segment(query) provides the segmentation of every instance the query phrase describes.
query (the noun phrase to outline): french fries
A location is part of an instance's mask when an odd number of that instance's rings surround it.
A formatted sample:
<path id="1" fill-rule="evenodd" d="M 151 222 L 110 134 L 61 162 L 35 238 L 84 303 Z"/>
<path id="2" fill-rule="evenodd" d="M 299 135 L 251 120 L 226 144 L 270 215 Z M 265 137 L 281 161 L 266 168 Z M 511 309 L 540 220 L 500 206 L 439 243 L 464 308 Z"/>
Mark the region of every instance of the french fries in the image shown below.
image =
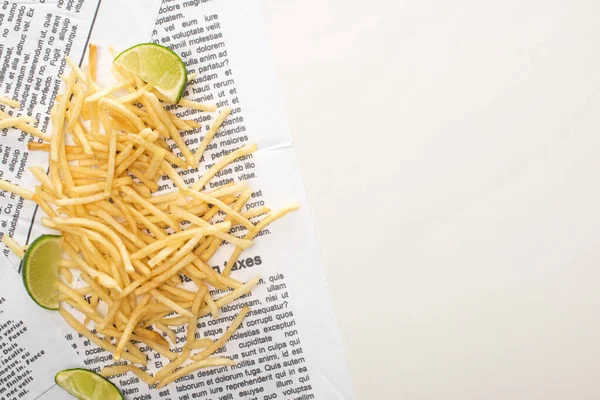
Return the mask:
<path id="1" fill-rule="evenodd" d="M 219 112 L 194 155 L 179 132 L 199 128 L 199 122 L 180 119 L 168 109 L 165 98 L 138 77 L 118 68 L 113 72 L 119 81 L 106 89 L 95 83 L 97 50 L 90 44 L 89 66 L 80 68 L 67 57 L 72 72 L 62 78 L 67 86 L 51 110 L 52 136 L 35 129 L 29 116 L 12 117 L 0 110 L 0 127 L 19 129 L 45 142 L 29 142 L 28 150 L 49 152 L 49 167 L 31 167 L 29 172 L 41 182 L 33 191 L 0 179 L 0 189 L 36 202 L 48 217 L 41 220 L 44 226 L 62 232 L 65 258 L 59 265 L 60 314 L 71 327 L 97 345 L 114 354 L 114 361 L 126 360 L 132 364 L 110 366 L 100 372 L 104 377 L 131 372 L 148 384 L 161 387 L 200 368 L 236 364 L 228 358 L 208 358 L 228 341 L 250 310 L 244 307 L 221 338 L 196 340 L 197 318 L 210 314 L 217 319 L 220 309 L 250 292 L 260 281 L 258 276 L 244 283 L 228 277 L 233 265 L 243 250 L 252 246 L 252 241 L 264 227 L 297 207 L 293 205 L 266 216 L 255 225 L 250 219 L 271 211 L 265 206 L 245 212 L 242 208 L 252 194 L 246 182 L 226 185 L 212 192 L 202 191 L 211 179 L 236 159 L 256 151 L 256 145 L 247 145 L 229 152 L 204 173 L 191 187 L 176 168 L 185 169 L 197 166 L 231 110 L 182 99 L 180 105 L 205 112 Z M 153 376 L 135 364 L 146 366 L 147 356 L 135 346 L 136 341 L 171 361 Z M 235 249 L 222 275 L 207 264 L 224 240 Z M 173 352 L 169 347 L 182 341 L 169 326 L 188 325 L 183 347 Z M 25 255 L 23 248 L 5 233 L 1 239 L 19 258 Z M 212 298 L 209 287 L 231 290 L 220 298 Z M 18 101 L 0 95 L 0 104 L 18 108 Z M 248 231 L 243 239 L 233 234 L 241 224 Z M 166 178 L 174 185 L 175 192 L 163 193 Z M 220 213 L 225 215 L 223 222 L 211 221 Z M 182 287 L 181 274 L 191 283 Z M 82 280 L 88 285 L 83 287 L 74 284 Z M 179 153 L 172 152 L 170 146 L 177 146 Z M 156 331 L 162 331 L 169 341 Z"/>

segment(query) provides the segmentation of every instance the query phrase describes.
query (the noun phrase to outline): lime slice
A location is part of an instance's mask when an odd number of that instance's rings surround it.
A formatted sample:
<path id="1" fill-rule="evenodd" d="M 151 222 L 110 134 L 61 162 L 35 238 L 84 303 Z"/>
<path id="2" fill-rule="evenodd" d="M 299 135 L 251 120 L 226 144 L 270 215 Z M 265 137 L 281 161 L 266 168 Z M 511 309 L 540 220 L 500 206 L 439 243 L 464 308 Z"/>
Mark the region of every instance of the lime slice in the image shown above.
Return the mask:
<path id="1" fill-rule="evenodd" d="M 124 400 L 123 396 L 119 391 L 115 385 L 103 377 L 91 371 L 80 369 L 68 369 L 60 372 L 55 375 L 55 382 L 63 389 L 78 399 L 83 400 Z"/>
<path id="2" fill-rule="evenodd" d="M 23 260 L 23 269 L 22 274 L 25 287 L 31 298 L 39 305 L 44 308 L 52 310 L 57 310 L 59 306 L 58 299 L 59 295 L 56 283 L 58 280 L 58 270 L 62 252 L 62 236 L 50 235 L 42 235 L 29 245 Z"/>
<path id="3" fill-rule="evenodd" d="M 178 55 L 168 48 L 157 44 L 149 43 L 134 46 L 120 53 L 114 60 L 114 64 L 123 68 L 129 72 L 138 76 L 151 85 L 171 101 L 177 104 L 181 97 L 187 81 L 187 74 L 185 64 Z"/>

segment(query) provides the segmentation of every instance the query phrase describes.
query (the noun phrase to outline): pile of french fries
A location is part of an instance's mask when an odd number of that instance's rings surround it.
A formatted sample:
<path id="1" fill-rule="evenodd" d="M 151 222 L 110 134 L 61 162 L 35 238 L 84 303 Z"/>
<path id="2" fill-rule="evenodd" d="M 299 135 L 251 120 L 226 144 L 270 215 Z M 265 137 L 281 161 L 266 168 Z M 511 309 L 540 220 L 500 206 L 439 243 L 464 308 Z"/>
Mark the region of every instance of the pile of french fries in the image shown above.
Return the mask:
<path id="1" fill-rule="evenodd" d="M 253 195 L 246 183 L 229 184 L 209 192 L 204 190 L 207 183 L 223 168 L 237 159 L 256 150 L 256 145 L 243 146 L 223 157 L 209 169 L 189 188 L 173 166 L 185 169 L 197 167 L 210 142 L 231 110 L 222 109 L 194 153 L 188 148 L 179 132 L 201 127 L 196 121 L 181 119 L 165 108 L 170 104 L 162 94 L 136 76 L 116 66 L 111 70 L 118 83 L 105 89 L 96 83 L 96 46 L 90 45 L 88 66 L 81 68 L 66 57 L 72 71 L 64 77 L 65 89 L 51 110 L 52 134 L 48 135 L 31 125 L 31 117 L 12 117 L 0 111 L 0 128 L 15 127 L 41 140 L 29 142 L 29 150 L 49 151 L 49 173 L 42 167 L 33 167 L 29 170 L 40 182 L 33 192 L 0 179 L 0 190 L 7 190 L 36 203 L 48 216 L 41 221 L 46 227 L 62 232 L 65 257 L 60 263 L 58 286 L 61 314 L 71 327 L 97 345 L 114 354 L 114 361 L 126 360 L 131 363 L 104 368 L 101 372 L 105 377 L 132 371 L 142 380 L 159 388 L 200 368 L 236 364 L 228 358 L 211 358 L 215 351 L 222 347 L 240 325 L 250 309 L 244 307 L 219 340 L 197 339 L 197 319 L 210 314 L 217 319 L 220 308 L 250 292 L 259 282 L 258 277 L 244 283 L 230 277 L 230 273 L 242 251 L 251 246 L 256 235 L 270 223 L 299 207 L 296 203 L 273 213 L 265 206 L 243 212 L 243 206 Z M 146 371 L 147 357 L 135 344 L 142 344 L 172 361 L 153 376 Z M 234 245 L 235 249 L 221 274 L 207 264 L 224 241 Z M 187 340 L 181 349 L 170 350 L 177 343 L 172 326 L 187 325 Z M 163 175 L 169 175 L 177 190 L 167 194 L 156 194 Z M 216 113 L 216 107 L 181 99 L 178 105 Z M 25 250 L 5 234 L 2 241 L 22 258 Z M 248 230 L 241 239 L 228 233 L 238 223 Z M 218 299 L 212 299 L 210 289 L 231 290 Z M 15 100 L 0 96 L 0 102 L 13 107 L 20 106 Z M 193 291 L 182 285 L 182 274 L 194 283 Z M 171 151 L 166 138 L 172 139 L 183 159 Z M 73 309 L 86 316 L 83 322 L 72 314 Z M 88 286 L 74 285 L 77 279 L 84 281 Z M 260 222 L 255 223 L 251 220 L 261 216 Z"/>

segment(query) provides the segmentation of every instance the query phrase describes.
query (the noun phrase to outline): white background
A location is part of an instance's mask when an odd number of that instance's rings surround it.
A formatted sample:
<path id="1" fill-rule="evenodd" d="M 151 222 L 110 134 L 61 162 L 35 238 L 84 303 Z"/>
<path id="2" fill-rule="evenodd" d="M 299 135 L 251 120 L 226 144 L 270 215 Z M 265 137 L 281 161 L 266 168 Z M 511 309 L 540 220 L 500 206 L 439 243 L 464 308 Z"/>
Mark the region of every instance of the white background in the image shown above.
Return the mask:
<path id="1" fill-rule="evenodd" d="M 262 0 L 264 16 L 321 245 L 358 399 L 600 399 L 600 247 L 598 241 L 600 186 L 597 179 L 600 156 L 600 1 L 377 0 L 312 0 L 296 1 Z"/>

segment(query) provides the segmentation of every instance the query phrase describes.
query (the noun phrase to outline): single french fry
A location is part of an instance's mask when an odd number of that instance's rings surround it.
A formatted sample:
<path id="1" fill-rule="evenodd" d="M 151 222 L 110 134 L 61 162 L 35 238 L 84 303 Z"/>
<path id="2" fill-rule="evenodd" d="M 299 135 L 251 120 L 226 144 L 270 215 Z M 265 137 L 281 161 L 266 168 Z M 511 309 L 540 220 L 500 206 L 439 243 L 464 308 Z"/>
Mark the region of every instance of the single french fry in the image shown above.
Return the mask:
<path id="1" fill-rule="evenodd" d="M 184 99 L 180 99 L 178 103 L 177 103 L 179 106 L 186 107 L 202 111 L 211 112 L 213 112 L 217 111 L 217 107 L 213 105 L 209 105 L 200 103 L 193 101 Z"/>
<path id="2" fill-rule="evenodd" d="M 106 199 L 111 196 L 104 193 L 100 193 L 94 195 L 83 197 L 68 198 L 62 199 L 57 199 L 55 203 L 59 206 L 79 205 L 93 203 L 98 201 Z"/>
<path id="3" fill-rule="evenodd" d="M 213 124 L 210 128 L 205 135 L 198 148 L 195 154 L 195 161 L 193 165 L 196 168 L 200 162 L 203 155 L 210 142 L 213 140 L 214 136 L 217 132 L 231 111 L 231 109 L 227 107 L 218 115 Z"/>
<path id="4" fill-rule="evenodd" d="M 256 151 L 257 146 L 253 144 L 251 145 L 246 145 L 230 153 L 224 157 L 216 163 L 206 172 L 203 175 L 192 187 L 192 188 L 196 190 L 200 190 L 221 170 L 226 166 L 242 156 L 252 153 Z"/>
<path id="5" fill-rule="evenodd" d="M 94 44 L 90 43 L 89 45 L 88 62 L 89 68 L 89 72 L 91 77 L 95 82 L 96 78 L 97 58 L 97 46 Z"/>
<path id="6" fill-rule="evenodd" d="M 23 259 L 25 253 L 22 248 L 14 239 L 10 237 L 5 233 L 2 237 L 2 243 L 4 243 L 6 247 L 10 249 L 15 255 L 21 259 Z"/>
<path id="7" fill-rule="evenodd" d="M 257 277 L 249 281 L 239 288 L 234 290 L 226 295 L 216 300 L 215 303 L 218 308 L 220 308 L 231 303 L 239 298 L 244 295 L 250 292 L 258 283 L 260 279 Z M 206 306 L 199 310 L 199 317 L 209 314 L 211 312 L 210 307 Z"/>
<path id="8" fill-rule="evenodd" d="M 193 314 L 163 294 L 159 291 L 155 289 L 149 291 L 155 299 L 159 302 L 167 306 L 176 312 L 183 316 L 189 317 L 193 317 Z"/>
<path id="9" fill-rule="evenodd" d="M 90 103 L 97 102 L 117 91 L 126 88 L 134 83 L 134 79 L 127 79 L 116 84 L 110 87 L 104 89 L 93 94 L 89 96 L 85 99 L 85 104 Z M 90 73 L 91 75 L 91 68 Z"/>
<path id="10" fill-rule="evenodd" d="M 152 160 L 148 168 L 144 174 L 145 177 L 150 180 L 155 178 L 165 158 L 166 151 L 162 149 L 154 153 Z"/>
<path id="11" fill-rule="evenodd" d="M 250 310 L 249 307 L 244 307 L 233 321 L 225 333 L 217 340 L 211 345 L 205 349 L 201 352 L 191 357 L 193 360 L 198 361 L 205 359 L 211 355 L 225 344 L 241 324 L 244 319 Z"/>
<path id="12" fill-rule="evenodd" d="M 109 152 L 108 167 L 106 184 L 104 192 L 106 194 L 110 194 L 113 186 L 113 181 L 115 177 L 115 167 L 117 147 L 117 133 L 114 129 L 110 129 L 110 139 Z"/>
<path id="13" fill-rule="evenodd" d="M 17 185 L 8 182 L 0 179 L 0 190 L 4 190 L 15 194 L 27 200 L 33 200 L 33 197 L 34 193 Z"/>
<path id="14" fill-rule="evenodd" d="M 205 338 L 203 339 L 189 341 L 186 343 L 190 349 L 201 349 L 206 348 L 212 344 L 214 342 L 209 338 Z"/>
<path id="15" fill-rule="evenodd" d="M 0 95 L 0 104 L 4 104 L 9 106 L 13 108 L 19 108 L 20 106 L 19 102 L 10 98 L 6 95 Z"/>
<path id="16" fill-rule="evenodd" d="M 19 124 L 31 122 L 33 120 L 31 117 L 27 116 L 21 116 L 19 117 L 12 117 L 4 119 L 0 119 L 0 130 L 7 128 L 17 127 L 15 126 Z"/>

